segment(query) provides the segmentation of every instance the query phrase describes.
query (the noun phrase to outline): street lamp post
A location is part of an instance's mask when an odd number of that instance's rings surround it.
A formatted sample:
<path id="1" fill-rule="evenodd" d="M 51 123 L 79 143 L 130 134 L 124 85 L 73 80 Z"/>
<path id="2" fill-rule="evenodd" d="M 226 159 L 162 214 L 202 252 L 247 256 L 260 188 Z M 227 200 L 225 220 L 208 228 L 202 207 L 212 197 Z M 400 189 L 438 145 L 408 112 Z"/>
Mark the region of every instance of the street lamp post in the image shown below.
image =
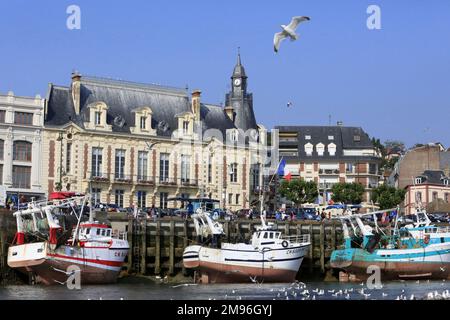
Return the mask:
<path id="1" fill-rule="evenodd" d="M 57 191 L 62 191 L 62 171 L 63 173 L 62 167 L 63 153 L 62 155 L 63 149 L 63 134 L 64 133 L 60 132 L 58 137 L 57 140 L 58 141 L 60 142 L 60 156 L 59 173 L 59 190 Z"/>

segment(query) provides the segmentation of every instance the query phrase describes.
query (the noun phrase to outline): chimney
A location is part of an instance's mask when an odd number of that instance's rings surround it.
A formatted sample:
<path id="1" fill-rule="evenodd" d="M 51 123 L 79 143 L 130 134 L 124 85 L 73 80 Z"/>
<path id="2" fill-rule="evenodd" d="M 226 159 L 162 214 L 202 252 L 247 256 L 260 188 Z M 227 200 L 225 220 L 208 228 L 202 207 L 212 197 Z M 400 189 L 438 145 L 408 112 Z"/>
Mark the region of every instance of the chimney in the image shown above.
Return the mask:
<path id="1" fill-rule="evenodd" d="M 226 106 L 224 110 L 227 115 L 234 124 L 235 119 L 234 108 L 231 106 Z"/>
<path id="2" fill-rule="evenodd" d="M 74 104 L 75 113 L 78 115 L 80 114 L 80 103 L 81 75 L 76 71 L 75 70 L 72 74 L 72 83 L 71 87 L 73 104 Z"/>
<path id="3" fill-rule="evenodd" d="M 192 113 L 194 114 L 194 118 L 196 122 L 200 121 L 200 117 L 201 95 L 201 91 L 199 90 L 194 90 L 192 93 Z"/>

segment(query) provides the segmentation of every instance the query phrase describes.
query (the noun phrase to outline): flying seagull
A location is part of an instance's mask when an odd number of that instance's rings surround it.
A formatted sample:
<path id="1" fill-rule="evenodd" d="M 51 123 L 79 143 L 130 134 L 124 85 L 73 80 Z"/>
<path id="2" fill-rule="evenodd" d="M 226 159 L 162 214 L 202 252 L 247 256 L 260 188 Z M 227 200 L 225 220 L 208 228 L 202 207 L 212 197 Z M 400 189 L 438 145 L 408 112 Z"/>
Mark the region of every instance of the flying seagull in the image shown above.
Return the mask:
<path id="1" fill-rule="evenodd" d="M 278 52 L 281 41 L 288 37 L 293 41 L 297 40 L 300 36 L 295 33 L 296 29 L 301 22 L 310 20 L 310 18 L 306 16 L 295 16 L 297 17 L 293 17 L 289 25 L 280 25 L 283 30 L 283 31 L 275 34 L 274 39 L 274 48 L 275 52 Z"/>

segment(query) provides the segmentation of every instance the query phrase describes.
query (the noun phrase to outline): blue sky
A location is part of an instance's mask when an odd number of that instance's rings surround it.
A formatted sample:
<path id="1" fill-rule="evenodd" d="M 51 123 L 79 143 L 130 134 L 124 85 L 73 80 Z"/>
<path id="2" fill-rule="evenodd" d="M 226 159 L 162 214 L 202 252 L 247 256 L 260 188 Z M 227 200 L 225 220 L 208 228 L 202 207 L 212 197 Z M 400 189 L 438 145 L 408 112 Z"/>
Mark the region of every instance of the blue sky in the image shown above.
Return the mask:
<path id="1" fill-rule="evenodd" d="M 438 141 L 450 148 L 449 114 L 450 110 L 450 1 L 429 1 L 409 0 L 383 1 L 379 0 L 303 1 L 246 1 L 238 0 L 216 1 L 199 0 L 183 1 L 84 1 L 17 0 L 0 2 L 0 93 L 12 90 L 19 95 L 46 94 L 48 83 L 69 85 L 71 70 L 76 69 L 85 74 L 182 87 L 197 88 L 203 90 L 203 101 L 218 104 L 224 102 L 224 97 L 230 86 L 230 78 L 236 59 L 237 46 L 241 47 L 242 59 L 249 77 L 249 88 L 254 94 L 254 106 L 258 122 L 270 128 L 276 125 L 325 125 L 341 120 L 346 125 L 362 126 L 370 135 L 383 139 L 400 139 L 408 145 Z M 280 24 L 288 24 L 293 15 L 309 15 L 312 20 L 299 26 L 300 40 L 296 42 L 283 42 L 279 55 L 273 54 L 273 33 L 280 31 Z M 82 16 L 81 30 L 67 30 L 66 25 L 66 8 L 72 4 L 80 5 Z M 382 30 L 368 30 L 366 26 L 367 8 L 371 3 L 381 6 Z M 286 104 L 293 101 L 294 107 L 287 109 Z"/>

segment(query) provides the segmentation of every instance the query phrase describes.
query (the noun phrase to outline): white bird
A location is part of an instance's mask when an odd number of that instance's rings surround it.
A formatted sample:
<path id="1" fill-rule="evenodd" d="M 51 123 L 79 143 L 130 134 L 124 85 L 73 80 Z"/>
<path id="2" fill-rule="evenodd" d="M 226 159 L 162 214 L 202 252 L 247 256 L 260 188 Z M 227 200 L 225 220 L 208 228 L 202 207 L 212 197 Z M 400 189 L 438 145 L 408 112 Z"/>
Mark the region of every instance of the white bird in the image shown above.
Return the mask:
<path id="1" fill-rule="evenodd" d="M 298 40 L 299 36 L 295 33 L 296 29 L 301 22 L 310 20 L 310 18 L 306 16 L 297 16 L 293 17 L 289 25 L 280 25 L 283 30 L 283 31 L 275 34 L 274 37 L 274 48 L 275 52 L 278 52 L 279 50 L 280 45 L 281 41 L 289 37 L 292 41 Z"/>

